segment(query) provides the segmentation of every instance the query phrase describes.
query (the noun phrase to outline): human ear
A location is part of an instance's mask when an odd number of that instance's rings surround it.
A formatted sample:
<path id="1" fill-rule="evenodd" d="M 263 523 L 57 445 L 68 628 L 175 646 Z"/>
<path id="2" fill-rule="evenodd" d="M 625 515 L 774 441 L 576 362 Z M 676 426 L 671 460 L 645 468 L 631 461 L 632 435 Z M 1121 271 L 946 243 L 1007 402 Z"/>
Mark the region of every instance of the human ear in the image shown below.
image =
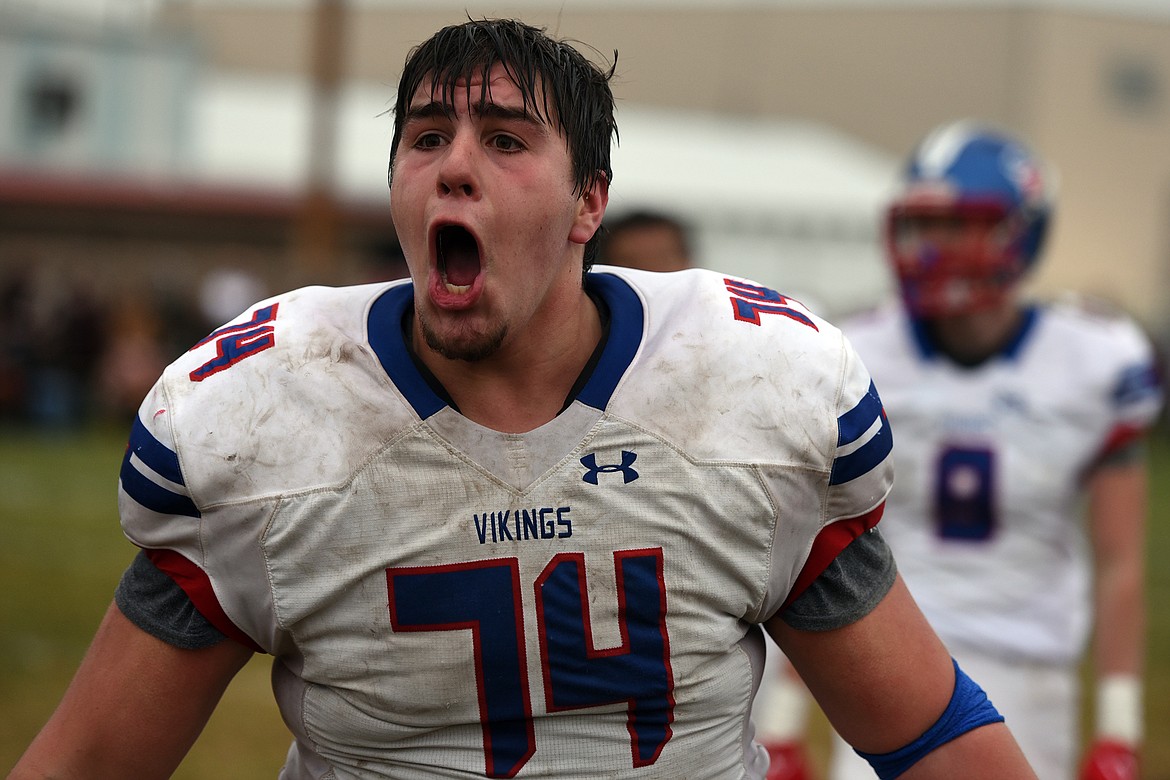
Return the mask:
<path id="1" fill-rule="evenodd" d="M 604 174 L 599 172 L 590 187 L 579 196 L 577 202 L 577 211 L 569 233 L 569 240 L 574 243 L 585 244 L 592 238 L 600 226 L 602 222 L 608 202 L 608 180 Z"/>

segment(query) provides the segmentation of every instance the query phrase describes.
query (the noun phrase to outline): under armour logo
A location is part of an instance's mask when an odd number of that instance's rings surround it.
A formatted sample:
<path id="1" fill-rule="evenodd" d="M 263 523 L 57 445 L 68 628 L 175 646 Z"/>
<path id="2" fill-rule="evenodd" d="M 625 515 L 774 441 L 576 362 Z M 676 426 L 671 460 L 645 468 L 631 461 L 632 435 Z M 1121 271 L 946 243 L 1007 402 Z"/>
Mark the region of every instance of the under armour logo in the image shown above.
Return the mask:
<path id="1" fill-rule="evenodd" d="M 598 474 L 603 473 L 622 472 L 624 483 L 628 483 L 638 478 L 639 474 L 632 466 L 638 456 L 635 452 L 622 450 L 622 463 L 601 466 L 597 465 L 595 453 L 589 453 L 579 460 L 589 470 L 583 476 L 583 480 L 594 485 L 598 484 Z"/>

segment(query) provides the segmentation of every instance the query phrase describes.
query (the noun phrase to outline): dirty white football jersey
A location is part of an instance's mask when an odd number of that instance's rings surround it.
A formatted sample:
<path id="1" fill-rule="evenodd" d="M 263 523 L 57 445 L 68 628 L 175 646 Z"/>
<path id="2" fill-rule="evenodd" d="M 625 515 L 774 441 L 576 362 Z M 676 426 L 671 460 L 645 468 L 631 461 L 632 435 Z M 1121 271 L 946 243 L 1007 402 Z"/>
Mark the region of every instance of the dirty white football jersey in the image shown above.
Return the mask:
<path id="1" fill-rule="evenodd" d="M 894 454 L 896 478 L 881 529 L 917 602 L 947 646 L 1045 663 L 1070 663 L 1081 656 L 1090 622 L 1090 572 L 1081 508 L 1083 480 L 1095 461 L 1110 450 L 1130 441 L 1150 425 L 1160 407 L 1161 395 L 1148 341 L 1130 319 L 1069 302 L 1029 308 L 1024 328 L 1002 353 L 975 367 L 962 367 L 935 352 L 920 323 L 910 322 L 896 305 L 844 322 L 844 330 L 872 372 L 899 443 Z"/>
<path id="2" fill-rule="evenodd" d="M 262 302 L 199 344 L 168 368 L 141 408 L 121 475 L 120 505 L 125 533 L 182 586 L 210 622 L 237 640 L 273 655 L 275 696 L 295 739 L 281 778 L 377 777 L 762 778 L 765 758 L 752 741 L 748 715 L 763 658 L 759 624 L 817 576 L 847 543 L 877 522 L 890 482 L 890 433 L 868 373 L 838 330 L 776 292 L 700 269 L 669 275 L 599 268 L 586 282 L 612 316 L 603 352 L 577 397 L 555 420 L 526 434 L 498 434 L 463 417 L 437 394 L 410 357 L 402 332 L 414 295 L 409 283 L 300 290 Z"/>

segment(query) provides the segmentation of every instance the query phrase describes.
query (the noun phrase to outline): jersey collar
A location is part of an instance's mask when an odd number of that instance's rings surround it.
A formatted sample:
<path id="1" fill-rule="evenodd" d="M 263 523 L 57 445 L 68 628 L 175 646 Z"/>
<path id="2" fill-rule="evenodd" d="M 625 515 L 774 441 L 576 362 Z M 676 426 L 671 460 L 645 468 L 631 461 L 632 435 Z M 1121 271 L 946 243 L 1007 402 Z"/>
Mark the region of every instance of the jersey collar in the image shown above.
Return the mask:
<path id="1" fill-rule="evenodd" d="M 1027 305 L 1024 310 L 1020 325 L 1013 335 L 998 352 L 990 356 L 979 364 L 969 367 L 974 368 L 997 359 L 1012 361 L 1017 360 L 1021 354 L 1025 344 L 1035 330 L 1041 309 L 1035 305 Z M 923 360 L 947 360 L 954 363 L 937 345 L 931 337 L 925 322 L 920 319 L 910 318 L 909 323 L 912 338 Z"/>
<path id="2" fill-rule="evenodd" d="M 600 299 L 609 310 L 610 317 L 609 332 L 600 351 L 575 386 L 577 401 L 599 410 L 604 409 L 641 345 L 645 319 L 642 301 L 627 282 L 610 273 L 588 273 L 585 280 L 586 291 Z M 367 321 L 367 338 L 387 375 L 421 419 L 427 419 L 445 407 L 452 405 L 445 391 L 414 356 L 403 333 L 403 324 L 413 306 L 413 285 L 404 283 L 387 288 L 371 305 Z"/>

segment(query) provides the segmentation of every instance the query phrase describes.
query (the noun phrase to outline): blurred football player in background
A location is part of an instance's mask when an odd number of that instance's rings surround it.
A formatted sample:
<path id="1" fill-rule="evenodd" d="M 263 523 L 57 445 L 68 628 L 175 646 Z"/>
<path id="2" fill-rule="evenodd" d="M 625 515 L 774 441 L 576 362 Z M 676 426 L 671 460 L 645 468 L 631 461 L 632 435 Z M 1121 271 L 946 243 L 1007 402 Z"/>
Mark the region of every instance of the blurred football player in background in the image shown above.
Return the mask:
<path id="1" fill-rule="evenodd" d="M 694 265 L 689 227 L 679 218 L 654 210 L 636 210 L 604 223 L 599 256 L 599 263 L 653 271 L 672 271 L 688 269 Z"/>
<path id="2" fill-rule="evenodd" d="M 1072 779 L 1081 753 L 1078 672 L 1091 630 L 1096 690 L 1095 733 L 1080 765 L 1083 780 L 1134 780 L 1142 734 L 1142 683 L 1144 647 L 1143 560 L 1147 478 L 1142 436 L 1158 414 L 1163 394 L 1148 339 L 1130 319 L 1106 305 L 1073 298 L 1044 306 L 1023 300 L 1020 284 L 1040 254 L 1054 205 L 1049 174 L 1035 154 L 1007 133 L 965 120 L 937 128 L 914 150 L 888 217 L 888 255 L 900 285 L 901 302 L 846 322 L 844 329 L 873 373 L 899 441 L 894 453 L 896 479 L 881 526 L 913 595 L 962 667 L 972 670 L 1006 718 L 1041 780 Z M 841 743 L 835 749 L 833 778 L 872 777 L 871 770 Z"/>

